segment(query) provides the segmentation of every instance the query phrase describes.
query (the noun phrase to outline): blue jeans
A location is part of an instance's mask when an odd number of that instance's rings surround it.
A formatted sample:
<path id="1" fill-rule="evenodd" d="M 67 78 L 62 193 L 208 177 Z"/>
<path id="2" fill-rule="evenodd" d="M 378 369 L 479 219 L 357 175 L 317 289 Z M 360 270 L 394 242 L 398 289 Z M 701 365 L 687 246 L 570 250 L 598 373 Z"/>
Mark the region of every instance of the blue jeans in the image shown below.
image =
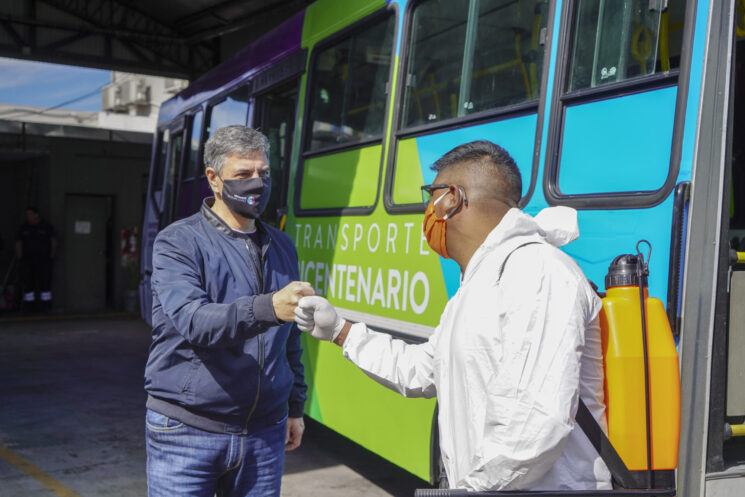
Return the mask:
<path id="1" fill-rule="evenodd" d="M 286 432 L 286 419 L 251 434 L 211 433 L 192 427 L 148 409 L 146 415 L 147 478 L 149 497 L 181 496 L 204 497 L 278 497 L 280 493 Z"/>

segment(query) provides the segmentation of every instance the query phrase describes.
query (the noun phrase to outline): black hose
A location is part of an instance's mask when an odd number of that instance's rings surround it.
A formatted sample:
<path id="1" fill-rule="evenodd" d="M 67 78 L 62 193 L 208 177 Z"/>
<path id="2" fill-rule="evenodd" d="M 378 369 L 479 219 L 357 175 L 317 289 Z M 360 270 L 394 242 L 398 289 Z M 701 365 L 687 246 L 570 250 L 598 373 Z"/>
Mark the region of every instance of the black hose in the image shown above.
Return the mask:
<path id="1" fill-rule="evenodd" d="M 647 458 L 647 489 L 653 488 L 652 473 L 651 431 L 651 425 L 649 375 L 649 359 L 647 337 L 646 311 L 644 290 L 647 285 L 648 266 L 644 262 L 644 257 L 639 249 L 639 245 L 644 242 L 650 247 L 650 258 L 651 256 L 651 244 L 645 240 L 640 240 L 637 244 L 637 268 L 636 270 L 639 282 L 639 287 L 643 348 L 645 391 L 646 440 Z"/>

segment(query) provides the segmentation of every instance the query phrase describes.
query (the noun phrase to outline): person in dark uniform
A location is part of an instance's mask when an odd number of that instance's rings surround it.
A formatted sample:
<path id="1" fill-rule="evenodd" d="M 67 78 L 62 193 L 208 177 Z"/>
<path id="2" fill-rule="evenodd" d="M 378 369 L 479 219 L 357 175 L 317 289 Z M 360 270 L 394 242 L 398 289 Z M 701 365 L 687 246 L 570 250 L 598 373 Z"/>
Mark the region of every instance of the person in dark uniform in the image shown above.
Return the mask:
<path id="1" fill-rule="evenodd" d="M 23 294 L 23 305 L 26 310 L 32 309 L 47 310 L 51 307 L 52 294 L 51 289 L 53 262 L 56 252 L 57 244 L 55 231 L 52 225 L 40 218 L 37 207 L 32 206 L 26 208 L 26 222 L 21 225 L 16 236 L 16 255 L 19 262 L 20 275 Z"/>

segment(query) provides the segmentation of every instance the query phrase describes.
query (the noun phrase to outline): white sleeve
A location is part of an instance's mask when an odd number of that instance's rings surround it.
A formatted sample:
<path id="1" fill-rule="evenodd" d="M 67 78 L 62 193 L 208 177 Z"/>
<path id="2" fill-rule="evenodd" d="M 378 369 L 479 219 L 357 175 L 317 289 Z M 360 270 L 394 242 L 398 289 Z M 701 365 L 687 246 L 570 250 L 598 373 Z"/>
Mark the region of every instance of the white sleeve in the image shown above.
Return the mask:
<path id="1" fill-rule="evenodd" d="M 558 260 L 524 248 L 513 256 L 506 267 L 501 281 L 498 352 L 499 359 L 488 385 L 482 452 L 470 471 L 455 486 L 481 490 L 508 490 L 529 488 L 544 477 L 558 459 L 573 428 L 578 403 L 581 359 L 584 345 L 585 314 L 582 291 L 576 279 Z"/>
<path id="2" fill-rule="evenodd" d="M 429 341 L 419 344 L 409 344 L 388 334 L 369 330 L 364 323 L 355 323 L 351 328 L 343 345 L 343 354 L 373 380 L 407 397 L 420 397 L 431 398 L 436 396 L 433 368 L 433 345 Z"/>

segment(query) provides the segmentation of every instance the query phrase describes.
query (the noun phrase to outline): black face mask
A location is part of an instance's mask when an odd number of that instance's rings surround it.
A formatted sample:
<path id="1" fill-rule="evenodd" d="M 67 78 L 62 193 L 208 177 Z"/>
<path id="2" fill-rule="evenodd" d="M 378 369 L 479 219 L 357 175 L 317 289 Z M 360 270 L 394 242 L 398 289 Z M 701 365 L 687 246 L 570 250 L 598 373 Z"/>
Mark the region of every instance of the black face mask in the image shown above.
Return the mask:
<path id="1" fill-rule="evenodd" d="M 223 180 L 222 199 L 230 210 L 236 214 L 246 218 L 256 219 L 260 217 L 264 210 L 269 200 L 271 188 L 271 177 L 264 177 L 262 178 L 250 178 L 231 180 Z"/>

